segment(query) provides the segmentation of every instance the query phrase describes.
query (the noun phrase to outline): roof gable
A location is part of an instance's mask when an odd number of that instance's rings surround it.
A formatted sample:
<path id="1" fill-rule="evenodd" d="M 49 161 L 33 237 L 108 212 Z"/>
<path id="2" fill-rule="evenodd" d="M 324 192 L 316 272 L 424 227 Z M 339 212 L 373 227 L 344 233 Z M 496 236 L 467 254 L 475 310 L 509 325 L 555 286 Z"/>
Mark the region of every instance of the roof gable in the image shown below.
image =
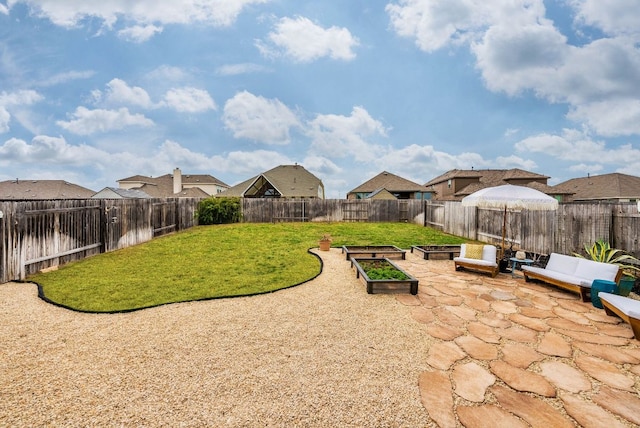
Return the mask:
<path id="1" fill-rule="evenodd" d="M 640 177 L 618 173 L 589 176 L 571 179 L 557 185 L 553 187 L 561 192 L 574 194 L 573 199 L 576 200 L 601 199 L 640 199 Z"/>
<path id="2" fill-rule="evenodd" d="M 0 199 L 19 200 L 35 200 L 58 199 L 84 199 L 91 198 L 96 191 L 62 180 L 9 180 L 0 182 Z"/>
<path id="3" fill-rule="evenodd" d="M 262 197 L 261 191 L 267 188 L 272 188 L 279 194 L 272 196 L 291 197 L 312 197 L 310 198 L 324 197 L 324 186 L 321 180 L 300 165 L 296 164 L 294 165 L 281 165 L 233 186 L 219 195 L 222 196 L 232 196 L 249 197 L 253 196 Z M 321 197 L 318 192 L 322 193 Z"/>
<path id="4" fill-rule="evenodd" d="M 386 171 L 384 171 L 350 191 L 349 193 L 370 193 L 383 188 L 392 193 L 397 192 L 427 192 L 431 191 L 424 186 L 401 177 Z"/>

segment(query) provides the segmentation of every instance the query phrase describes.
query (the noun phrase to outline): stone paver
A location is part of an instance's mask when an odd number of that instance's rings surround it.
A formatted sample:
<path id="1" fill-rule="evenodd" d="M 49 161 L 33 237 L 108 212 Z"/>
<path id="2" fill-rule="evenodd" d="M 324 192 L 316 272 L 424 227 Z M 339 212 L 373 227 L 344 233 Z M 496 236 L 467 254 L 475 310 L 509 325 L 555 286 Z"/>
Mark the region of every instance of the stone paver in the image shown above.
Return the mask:
<path id="1" fill-rule="evenodd" d="M 412 317 L 418 322 L 426 324 L 432 323 L 436 319 L 432 311 L 428 309 L 421 306 L 422 307 L 414 308 L 411 312 Z"/>
<path id="2" fill-rule="evenodd" d="M 435 323 L 427 326 L 425 331 L 432 337 L 444 340 L 452 340 L 464 334 L 465 334 L 464 330 L 458 328 L 454 328 Z"/>
<path id="3" fill-rule="evenodd" d="M 495 405 L 484 405 L 482 406 L 458 406 L 457 411 L 458 416 L 463 426 L 470 428 L 494 428 L 498 425 L 511 428 L 526 428 L 530 426 L 512 414 Z"/>
<path id="4" fill-rule="evenodd" d="M 574 348 L 578 349 L 592 356 L 601 358 L 610 362 L 617 364 L 633 364 L 635 365 L 640 364 L 640 360 L 626 352 L 622 352 L 618 349 L 608 346 L 582 342 L 578 341 L 574 341 L 572 344 Z"/>
<path id="5" fill-rule="evenodd" d="M 520 394 L 502 386 L 497 387 L 495 385 L 491 390 L 502 407 L 523 419 L 533 427 L 548 428 L 573 428 L 574 426 L 572 422 L 554 407 L 542 400 L 525 394 Z"/>
<path id="6" fill-rule="evenodd" d="M 565 357 L 571 357 L 572 353 L 572 349 L 570 344 L 560 335 L 554 332 L 549 332 L 544 335 L 539 344 L 537 350 L 541 353 L 552 356 Z"/>
<path id="7" fill-rule="evenodd" d="M 495 332 L 495 330 L 485 324 L 478 322 L 472 322 L 467 325 L 467 329 L 469 333 L 478 338 L 488 343 L 496 344 L 500 343 L 501 336 Z"/>
<path id="8" fill-rule="evenodd" d="M 556 397 L 556 390 L 551 383 L 541 376 L 533 372 L 515 367 L 503 361 L 497 360 L 490 363 L 491 372 L 503 380 L 508 385 L 517 391 L 526 392 L 532 392 L 547 397 Z"/>
<path id="9" fill-rule="evenodd" d="M 519 313 L 509 315 L 509 319 L 514 322 L 535 331 L 541 332 L 545 332 L 550 330 L 551 328 L 546 321 L 541 319 L 528 317 Z"/>
<path id="10" fill-rule="evenodd" d="M 421 400 L 429 415 L 440 427 L 451 427 L 455 426 L 455 418 L 453 406 L 454 405 L 452 387 L 447 372 L 433 371 L 435 372 L 424 372 L 420 374 L 419 381 L 420 394 Z"/>
<path id="11" fill-rule="evenodd" d="M 575 362 L 578 367 L 596 379 L 605 384 L 614 388 L 630 391 L 634 391 L 633 387 L 635 382 L 633 378 L 623 373 L 616 365 L 598 358 L 585 355 L 580 355 L 575 357 Z"/>
<path id="12" fill-rule="evenodd" d="M 432 345 L 429 351 L 429 355 L 426 361 L 432 367 L 443 370 L 449 369 L 453 363 L 466 357 L 466 355 L 463 350 L 458 347 L 459 346 L 452 342 L 442 342 L 440 343 L 436 343 Z"/>
<path id="13" fill-rule="evenodd" d="M 598 393 L 592 396 L 592 400 L 597 404 L 613 413 L 618 415 L 639 426 L 640 426 L 640 399 L 638 396 L 637 392 L 633 394 L 606 387 L 602 387 Z"/>
<path id="14" fill-rule="evenodd" d="M 451 261 L 426 261 L 417 259 L 406 266 L 426 265 L 428 269 L 420 268 L 418 273 L 407 270 L 421 282 L 417 299 L 398 300 L 406 307 L 409 318 L 424 324 L 426 339 L 433 341 L 429 351 L 418 364 L 434 370 L 421 373 L 418 381 L 420 398 L 434 425 L 458 427 L 529 426 L 547 428 L 554 427 L 630 427 L 640 425 L 640 341 L 633 339 L 629 325 L 582 300 L 575 294 L 536 282 L 527 283 L 521 279 L 512 279 L 509 274 L 499 274 L 496 278 L 466 271 L 456 272 Z M 410 306 L 417 300 L 421 306 Z"/>
<path id="15" fill-rule="evenodd" d="M 485 342 L 473 336 L 468 335 L 464 336 L 460 336 L 453 341 L 468 354 L 472 358 L 480 360 L 495 360 L 498 356 L 498 350 L 496 346 Z"/>
<path id="16" fill-rule="evenodd" d="M 540 374 L 557 387 L 570 392 L 579 393 L 583 391 L 587 391 L 591 389 L 591 383 L 587 377 L 579 370 L 560 361 L 548 361 L 540 364 Z"/>
<path id="17" fill-rule="evenodd" d="M 604 427 L 611 428 L 622 428 L 626 426 L 616 419 L 613 415 L 597 405 L 586 401 L 576 396 L 567 394 L 560 397 L 567 413 L 572 417 L 582 426 L 586 428 L 600 428 Z"/>
<path id="18" fill-rule="evenodd" d="M 455 385 L 454 390 L 460 397 L 473 402 L 483 402 L 487 388 L 495 383 L 496 378 L 491 373 L 481 366 L 471 361 L 470 363 L 457 365 L 453 370 L 452 375 L 452 379 Z"/>
<path id="19" fill-rule="evenodd" d="M 533 363 L 544 359 L 544 355 L 540 354 L 534 349 L 532 347 L 520 344 L 513 344 L 507 343 L 502 348 L 502 360 L 516 367 L 524 369 L 528 368 Z"/>

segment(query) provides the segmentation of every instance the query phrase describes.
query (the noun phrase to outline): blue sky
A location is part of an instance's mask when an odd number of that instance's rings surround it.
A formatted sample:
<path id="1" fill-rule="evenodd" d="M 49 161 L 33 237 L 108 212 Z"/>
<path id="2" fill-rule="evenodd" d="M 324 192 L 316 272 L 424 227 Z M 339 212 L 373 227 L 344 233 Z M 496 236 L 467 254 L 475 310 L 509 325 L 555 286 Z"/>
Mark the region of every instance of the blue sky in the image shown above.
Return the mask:
<path id="1" fill-rule="evenodd" d="M 283 0 L 100 0 L 0 0 L 0 179 L 64 179 L 95 190 L 117 185 L 116 180 L 137 174 L 159 176 L 180 167 L 184 173 L 210 174 L 231 185 L 281 164 L 299 163 L 323 180 L 328 198 L 343 198 L 349 190 L 385 170 L 422 184 L 450 169 L 521 168 L 550 176 L 550 185 L 579 176 L 616 172 L 640 175 L 640 0 L 327 0 L 319 1 Z"/>

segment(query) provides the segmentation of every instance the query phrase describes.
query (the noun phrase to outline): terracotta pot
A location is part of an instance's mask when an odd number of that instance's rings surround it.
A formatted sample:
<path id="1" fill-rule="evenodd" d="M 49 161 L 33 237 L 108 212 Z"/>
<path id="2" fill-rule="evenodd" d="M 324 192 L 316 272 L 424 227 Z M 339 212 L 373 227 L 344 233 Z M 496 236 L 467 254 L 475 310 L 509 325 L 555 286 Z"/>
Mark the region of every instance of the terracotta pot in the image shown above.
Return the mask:
<path id="1" fill-rule="evenodd" d="M 319 241 L 319 247 L 321 251 L 329 251 L 331 245 L 331 241 L 327 240 L 323 240 Z"/>

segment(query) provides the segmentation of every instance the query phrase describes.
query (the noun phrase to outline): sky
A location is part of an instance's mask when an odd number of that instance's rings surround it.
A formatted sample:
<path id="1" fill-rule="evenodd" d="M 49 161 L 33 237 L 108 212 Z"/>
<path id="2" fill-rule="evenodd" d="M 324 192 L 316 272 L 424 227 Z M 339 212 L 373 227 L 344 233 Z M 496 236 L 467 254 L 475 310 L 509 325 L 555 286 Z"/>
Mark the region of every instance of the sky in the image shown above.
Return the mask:
<path id="1" fill-rule="evenodd" d="M 62 179 L 97 191 L 131 175 L 161 176 L 179 167 L 184 174 L 209 174 L 231 186 L 279 165 L 299 163 L 323 181 L 327 198 L 339 198 L 384 170 L 421 184 L 451 169 L 519 168 L 548 176 L 550 186 L 577 177 L 615 172 L 640 175 L 640 0 L 142 0 L 0 0 L 0 180 Z"/>

